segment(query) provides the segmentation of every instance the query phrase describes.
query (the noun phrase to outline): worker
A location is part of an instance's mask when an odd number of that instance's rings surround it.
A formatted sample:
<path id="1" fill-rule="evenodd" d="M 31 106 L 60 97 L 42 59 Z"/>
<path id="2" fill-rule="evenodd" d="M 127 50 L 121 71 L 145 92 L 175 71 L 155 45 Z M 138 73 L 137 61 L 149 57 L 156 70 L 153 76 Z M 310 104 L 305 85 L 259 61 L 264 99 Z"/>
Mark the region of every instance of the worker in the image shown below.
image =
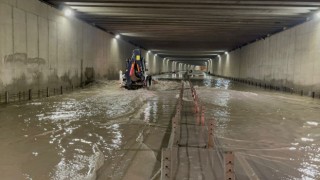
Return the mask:
<path id="1" fill-rule="evenodd" d="M 151 86 L 152 78 L 152 76 L 150 75 L 146 77 L 148 78 L 147 79 L 149 86 Z"/>
<path id="2" fill-rule="evenodd" d="M 151 86 L 152 82 L 152 76 L 150 76 L 149 83 Z"/>
<path id="3" fill-rule="evenodd" d="M 146 86 L 149 87 L 150 86 L 149 83 L 150 76 L 148 74 L 146 77 L 145 83 L 146 81 Z"/>
<path id="4" fill-rule="evenodd" d="M 145 84 L 148 88 L 148 83 L 149 75 L 147 75 L 145 79 Z"/>
<path id="5" fill-rule="evenodd" d="M 146 79 L 147 86 L 150 87 L 151 86 L 152 76 L 150 75 L 148 75 Z"/>

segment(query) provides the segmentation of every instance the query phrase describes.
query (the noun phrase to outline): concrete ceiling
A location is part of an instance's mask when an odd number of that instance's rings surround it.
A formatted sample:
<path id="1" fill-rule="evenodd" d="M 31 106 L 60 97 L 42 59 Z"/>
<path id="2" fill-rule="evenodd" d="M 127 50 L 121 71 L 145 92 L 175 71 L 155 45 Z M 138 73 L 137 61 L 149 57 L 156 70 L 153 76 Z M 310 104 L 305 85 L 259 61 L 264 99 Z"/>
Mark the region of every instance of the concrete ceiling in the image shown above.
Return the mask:
<path id="1" fill-rule="evenodd" d="M 246 44 L 265 37 L 269 34 L 275 33 L 303 22 L 315 12 L 319 10 L 320 4 L 319 0 L 308 0 L 304 1 L 290 0 L 262 0 L 258 1 L 246 0 L 237 1 L 233 0 L 138 0 L 43 0 L 57 7 L 68 6 L 77 11 L 77 17 L 115 34 L 120 34 L 122 38 L 146 49 L 158 54 L 162 57 L 171 57 L 182 60 L 189 57 L 201 60 L 201 58 L 210 58 L 225 51 L 229 51 L 242 46 Z"/>

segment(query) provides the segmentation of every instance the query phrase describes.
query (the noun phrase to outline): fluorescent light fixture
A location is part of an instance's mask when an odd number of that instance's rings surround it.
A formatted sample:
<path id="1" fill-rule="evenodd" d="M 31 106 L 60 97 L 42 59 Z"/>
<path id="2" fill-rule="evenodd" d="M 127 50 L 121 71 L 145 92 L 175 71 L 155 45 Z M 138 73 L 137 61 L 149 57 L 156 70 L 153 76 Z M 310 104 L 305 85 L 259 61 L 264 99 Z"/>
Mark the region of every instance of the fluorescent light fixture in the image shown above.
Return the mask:
<path id="1" fill-rule="evenodd" d="M 228 53 L 226 50 L 225 52 L 226 56 Z"/>
<path id="2" fill-rule="evenodd" d="M 118 34 L 114 37 L 117 39 L 121 38 L 120 37 L 120 35 Z"/>
<path id="3" fill-rule="evenodd" d="M 153 56 L 157 56 L 157 54 L 156 54 Z"/>
<path id="4" fill-rule="evenodd" d="M 314 15 L 316 15 L 316 17 L 320 18 L 320 12 L 318 12 Z"/>
<path id="5" fill-rule="evenodd" d="M 73 14 L 73 10 L 72 10 L 69 8 L 65 8 L 64 11 L 64 15 L 68 17 L 72 16 Z"/>
<path id="6" fill-rule="evenodd" d="M 147 50 L 147 53 L 151 53 L 150 49 L 148 52 Z"/>

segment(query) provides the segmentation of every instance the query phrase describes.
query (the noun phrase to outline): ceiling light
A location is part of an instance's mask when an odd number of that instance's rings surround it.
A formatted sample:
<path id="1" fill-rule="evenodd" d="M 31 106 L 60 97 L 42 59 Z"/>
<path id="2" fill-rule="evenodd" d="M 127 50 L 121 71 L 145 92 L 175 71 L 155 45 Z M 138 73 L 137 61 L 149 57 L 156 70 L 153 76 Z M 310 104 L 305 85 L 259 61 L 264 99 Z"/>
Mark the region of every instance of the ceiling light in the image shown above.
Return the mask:
<path id="1" fill-rule="evenodd" d="M 64 15 L 68 17 L 70 17 L 73 13 L 73 11 L 71 9 L 67 8 L 65 9 L 64 10 Z"/>
<path id="2" fill-rule="evenodd" d="M 228 53 L 226 50 L 225 54 L 227 55 Z"/>
<path id="3" fill-rule="evenodd" d="M 120 35 L 118 34 L 114 37 L 117 39 L 121 38 L 120 37 Z"/>
<path id="4" fill-rule="evenodd" d="M 150 49 L 148 52 L 147 50 L 147 53 L 151 53 Z"/>

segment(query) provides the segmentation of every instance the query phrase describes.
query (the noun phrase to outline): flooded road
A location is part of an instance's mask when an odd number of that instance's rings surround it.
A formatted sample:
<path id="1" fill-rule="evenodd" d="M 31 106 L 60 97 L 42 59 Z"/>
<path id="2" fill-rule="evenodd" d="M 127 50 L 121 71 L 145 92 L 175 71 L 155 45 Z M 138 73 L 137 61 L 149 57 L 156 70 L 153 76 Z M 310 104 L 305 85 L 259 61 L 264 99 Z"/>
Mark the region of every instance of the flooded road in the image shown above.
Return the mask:
<path id="1" fill-rule="evenodd" d="M 0 169 L 1 179 L 132 179 L 149 179 L 160 167 L 161 148 L 167 146 L 170 120 L 173 115 L 180 81 L 161 81 L 150 90 L 142 89 L 134 91 L 128 91 L 120 88 L 116 82 L 110 81 L 99 82 L 91 87 L 80 91 L 65 95 L 18 104 L 11 104 L 0 108 L 0 153 L 2 157 L 0 163 Z M 250 169 L 246 166 L 245 171 L 253 172 L 261 179 L 320 179 L 320 141 L 320 101 L 309 98 L 269 91 L 237 83 L 223 79 L 209 76 L 192 78 L 201 100 L 207 106 L 206 117 L 214 117 L 216 121 L 216 132 L 221 148 L 235 151 L 239 161 L 249 163 Z M 171 79 L 171 76 L 163 75 L 158 77 Z"/>
<path id="2" fill-rule="evenodd" d="M 159 84 L 159 89 L 163 92 L 145 90 L 129 91 L 120 88 L 116 82 L 101 82 L 91 87 L 68 95 L 52 97 L 21 104 L 12 104 L 0 108 L 0 115 L 1 119 L 0 126 L 0 152 L 1 156 L 0 167 L 1 179 L 60 179 L 131 179 L 126 176 L 134 175 L 141 179 L 146 179 L 151 176 L 153 170 L 159 168 L 158 156 L 164 141 L 171 115 L 175 105 L 176 90 L 167 90 L 166 85 L 171 84 L 170 88 L 176 89 L 175 85 L 180 84 L 168 82 L 163 86 Z M 138 161 L 142 164 L 137 167 L 132 163 Z"/>
<path id="3" fill-rule="evenodd" d="M 242 165 L 243 170 L 252 175 L 261 179 L 279 179 L 283 180 L 296 179 L 301 179 L 316 180 L 320 179 L 320 112 L 320 100 L 307 97 L 302 97 L 274 91 L 269 91 L 219 78 L 208 77 L 207 79 L 201 80 L 194 80 L 194 83 L 201 85 L 197 89 L 201 99 L 205 104 L 207 108 L 207 117 L 213 117 L 216 121 L 216 135 L 220 143 L 218 146 L 224 149 L 234 151 L 238 160 L 238 165 Z"/>

